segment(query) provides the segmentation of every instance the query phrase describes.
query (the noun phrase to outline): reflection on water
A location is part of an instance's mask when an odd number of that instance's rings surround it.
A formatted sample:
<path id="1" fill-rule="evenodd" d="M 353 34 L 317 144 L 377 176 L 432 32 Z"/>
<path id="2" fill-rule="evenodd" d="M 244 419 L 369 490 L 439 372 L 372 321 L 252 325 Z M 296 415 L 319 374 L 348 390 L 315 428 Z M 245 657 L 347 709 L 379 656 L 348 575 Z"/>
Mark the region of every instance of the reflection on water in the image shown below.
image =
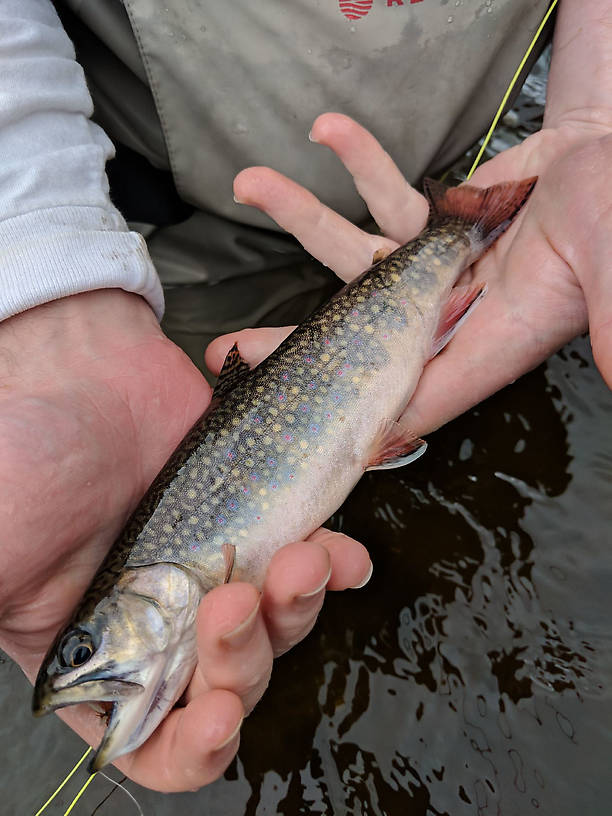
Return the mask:
<path id="1" fill-rule="evenodd" d="M 245 724 L 240 753 L 222 780 L 197 793 L 163 797 L 130 785 L 147 814 L 200 814 L 208 816 L 246 816 L 320 814 L 379 816 L 514 816 L 538 812 L 558 816 L 604 816 L 612 809 L 612 635 L 612 507 L 610 418 L 612 398 L 593 365 L 587 339 L 581 338 L 532 373 L 430 437 L 428 454 L 405 470 L 367 474 L 331 523 L 369 544 L 376 570 L 366 589 L 329 597 L 316 629 L 305 642 L 278 661 L 268 694 Z M 0 663 L 0 742 L 5 749 L 1 774 L 5 813 L 33 813 L 82 752 L 82 743 L 54 718 L 35 723 L 29 716 L 29 688 L 12 663 Z M 90 815 L 111 787 L 98 778 L 75 812 Z M 132 814 L 135 807 L 117 791 L 97 813 Z M 61 814 L 83 780 L 82 775 L 53 811 Z"/>

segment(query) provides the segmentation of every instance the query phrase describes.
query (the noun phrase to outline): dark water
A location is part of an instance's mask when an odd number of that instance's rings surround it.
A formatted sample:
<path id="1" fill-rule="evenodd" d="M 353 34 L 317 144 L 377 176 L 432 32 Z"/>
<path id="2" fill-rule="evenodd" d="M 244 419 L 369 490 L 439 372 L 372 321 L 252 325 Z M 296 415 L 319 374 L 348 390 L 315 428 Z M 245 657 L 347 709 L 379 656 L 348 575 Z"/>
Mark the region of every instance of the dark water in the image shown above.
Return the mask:
<path id="1" fill-rule="evenodd" d="M 277 662 L 269 692 L 244 726 L 240 754 L 223 779 L 196 794 L 164 796 L 128 784 L 147 814 L 196 814 L 204 816 L 246 816 L 320 814 L 372 816 L 522 816 L 533 812 L 555 816 L 607 816 L 612 810 L 612 397 L 591 361 L 588 338 L 579 338 L 550 361 L 432 436 L 427 455 L 405 470 L 367 474 L 331 523 L 368 544 L 374 561 L 374 576 L 366 589 L 329 596 L 317 627 L 305 642 Z M 56 718 L 34 721 L 29 715 L 30 687 L 9 660 L 0 663 L 1 814 L 33 814 L 83 752 L 83 743 Z M 73 813 L 90 816 L 112 787 L 98 776 Z M 96 813 L 120 816 L 137 813 L 133 804 L 118 790 Z M 47 813 L 61 814 L 87 776 L 82 771 Z M 504 141 L 512 143 L 514 130 L 507 130 Z M 535 92 L 542 95 L 541 74 Z"/>

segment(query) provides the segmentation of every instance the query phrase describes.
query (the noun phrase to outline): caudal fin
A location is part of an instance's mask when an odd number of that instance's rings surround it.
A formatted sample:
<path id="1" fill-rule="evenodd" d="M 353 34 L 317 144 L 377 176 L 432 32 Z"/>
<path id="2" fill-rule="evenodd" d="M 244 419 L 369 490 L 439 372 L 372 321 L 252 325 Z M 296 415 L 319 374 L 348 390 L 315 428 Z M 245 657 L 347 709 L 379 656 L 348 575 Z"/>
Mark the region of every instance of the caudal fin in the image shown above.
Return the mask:
<path id="1" fill-rule="evenodd" d="M 430 206 L 429 224 L 439 223 L 449 220 L 464 222 L 466 226 L 474 228 L 483 249 L 489 247 L 509 226 L 533 190 L 538 177 L 532 177 L 519 181 L 505 182 L 486 188 L 479 188 L 469 185 L 450 187 L 438 181 L 428 178 L 424 180 L 424 191 Z"/>

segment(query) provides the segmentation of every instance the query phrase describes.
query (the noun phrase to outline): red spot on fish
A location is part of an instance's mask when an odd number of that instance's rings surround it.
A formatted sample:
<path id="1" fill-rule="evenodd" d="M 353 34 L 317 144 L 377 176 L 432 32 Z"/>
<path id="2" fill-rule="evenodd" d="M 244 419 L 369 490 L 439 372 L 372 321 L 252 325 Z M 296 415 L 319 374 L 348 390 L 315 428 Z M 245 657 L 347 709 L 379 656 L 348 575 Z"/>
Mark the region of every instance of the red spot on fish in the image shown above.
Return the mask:
<path id="1" fill-rule="evenodd" d="M 358 316 L 359 314 L 358 310 L 353 310 L 352 313 L 353 316 Z"/>
<path id="2" fill-rule="evenodd" d="M 289 479 L 294 479 L 294 474 L 290 474 L 289 477 Z"/>
<path id="3" fill-rule="evenodd" d="M 326 337 L 324 341 L 325 345 L 329 345 L 330 344 L 330 340 L 327 338 Z"/>
<path id="4" fill-rule="evenodd" d="M 280 394 L 278 398 L 280 402 L 284 401 L 285 397 L 285 395 L 284 394 Z"/>
<path id="5" fill-rule="evenodd" d="M 288 441 L 292 441 L 292 436 L 289 434 L 285 434 L 284 437 L 285 440 Z"/>
<path id="6" fill-rule="evenodd" d="M 338 370 L 337 373 L 338 376 L 342 376 L 344 372 L 342 371 L 344 370 Z"/>

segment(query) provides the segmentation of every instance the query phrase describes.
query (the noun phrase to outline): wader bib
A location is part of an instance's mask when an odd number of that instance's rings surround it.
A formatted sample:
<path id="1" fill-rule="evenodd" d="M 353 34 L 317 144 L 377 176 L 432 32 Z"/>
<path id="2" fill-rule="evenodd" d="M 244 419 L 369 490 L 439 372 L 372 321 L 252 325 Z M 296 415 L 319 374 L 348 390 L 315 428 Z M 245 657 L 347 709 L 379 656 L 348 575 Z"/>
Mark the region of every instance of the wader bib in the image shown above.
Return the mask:
<path id="1" fill-rule="evenodd" d="M 316 116 L 328 110 L 348 114 L 373 132 L 411 182 L 442 168 L 471 146 L 486 129 L 513 74 L 547 8 L 549 0 L 370 0 L 356 4 L 346 0 L 264 0 L 260 2 L 195 0 L 63 0 L 78 19 L 72 34 L 94 98 L 97 120 L 113 140 L 146 158 L 154 167 L 170 173 L 181 200 L 192 207 L 178 222 L 141 226 L 167 293 L 166 330 L 201 363 L 203 343 L 218 333 L 247 326 L 300 320 L 335 286 L 331 277 L 263 214 L 232 202 L 232 181 L 237 172 L 251 164 L 270 165 L 311 189 L 321 200 L 358 224 L 367 223 L 368 213 L 347 172 L 327 148 L 309 144 L 306 136 Z M 128 212 L 132 221 L 144 220 Z"/>

